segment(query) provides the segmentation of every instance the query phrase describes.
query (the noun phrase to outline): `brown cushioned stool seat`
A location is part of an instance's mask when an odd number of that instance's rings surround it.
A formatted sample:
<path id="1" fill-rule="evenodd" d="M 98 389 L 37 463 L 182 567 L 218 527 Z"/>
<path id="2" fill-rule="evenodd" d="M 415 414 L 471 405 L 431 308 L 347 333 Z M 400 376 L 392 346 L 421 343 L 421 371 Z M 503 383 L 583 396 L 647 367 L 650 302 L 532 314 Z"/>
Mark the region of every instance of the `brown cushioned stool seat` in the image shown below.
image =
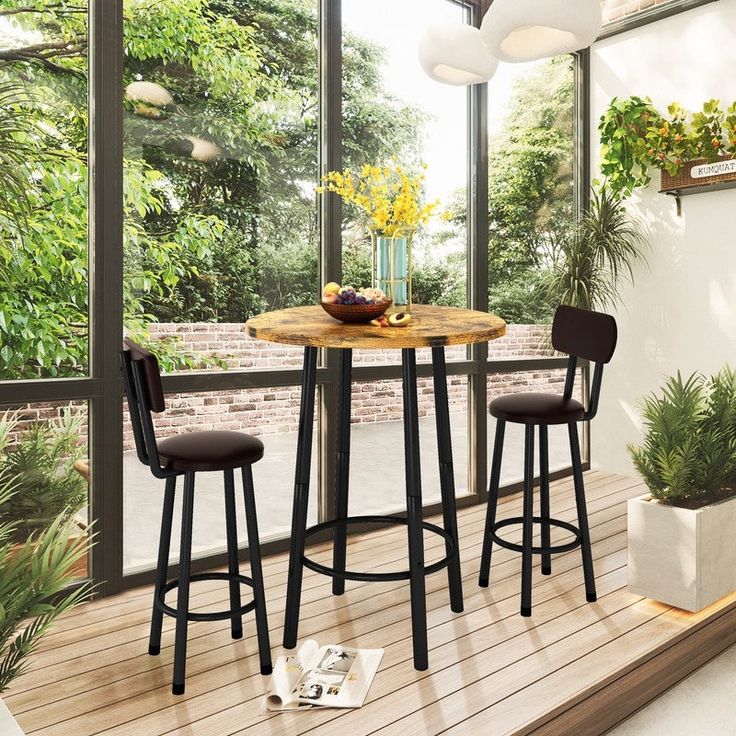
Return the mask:
<path id="1" fill-rule="evenodd" d="M 180 471 L 219 471 L 238 468 L 257 462 L 264 456 L 264 445 L 259 439 L 242 432 L 232 431 L 207 431 L 203 432 L 185 433 L 159 441 L 158 448 L 163 468 Z"/>
<path id="2" fill-rule="evenodd" d="M 573 399 L 562 396 L 542 393 L 525 393 L 502 396 L 496 399 L 491 403 L 489 409 L 492 416 L 514 423 L 551 425 L 582 421 L 584 417 L 585 411 L 584 405 Z"/>

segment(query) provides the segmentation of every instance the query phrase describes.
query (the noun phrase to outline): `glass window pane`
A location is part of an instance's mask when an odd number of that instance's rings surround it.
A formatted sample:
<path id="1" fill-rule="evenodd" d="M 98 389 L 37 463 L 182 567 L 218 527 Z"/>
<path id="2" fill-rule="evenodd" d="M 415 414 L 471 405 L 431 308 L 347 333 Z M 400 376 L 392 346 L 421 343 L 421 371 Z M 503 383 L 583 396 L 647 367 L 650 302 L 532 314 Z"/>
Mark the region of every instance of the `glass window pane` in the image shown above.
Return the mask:
<path id="1" fill-rule="evenodd" d="M 574 105 L 574 61 L 571 55 L 524 64 L 501 64 L 489 87 L 489 308 L 508 322 L 508 336 L 489 345 L 490 358 L 527 357 L 550 354 L 548 331 L 557 301 L 545 287 L 552 267 L 559 257 L 559 246 L 569 237 L 576 220 L 573 187 L 575 167 L 575 147 L 573 139 Z"/>
<path id="2" fill-rule="evenodd" d="M 86 374 L 88 365 L 87 88 L 87 2 L 80 0 L 72 5 L 46 0 L 26 3 L 10 1 L 10 12 L 0 14 L 0 50 L 8 51 L 0 62 L 0 272 L 0 379 L 77 376 Z"/>
<path id="3" fill-rule="evenodd" d="M 0 505 L 0 524 L 10 523 L 15 527 L 10 539 L 13 544 L 23 544 L 30 535 L 37 535 L 46 530 L 59 516 L 70 529 L 71 538 L 85 536 L 89 526 L 89 514 L 88 406 L 86 402 L 56 402 L 8 406 L 0 406 L 0 490 L 11 489 L 13 493 L 7 501 Z M 87 578 L 89 567 L 88 556 L 84 555 L 72 568 L 72 577 Z"/>
<path id="4" fill-rule="evenodd" d="M 353 394 L 349 510 L 351 515 L 384 514 L 406 510 L 402 381 L 387 381 L 357 382 L 353 388 Z M 438 464 L 434 393 L 431 379 L 419 379 L 418 384 L 422 493 L 424 504 L 438 503 L 441 498 Z M 456 496 L 466 495 L 468 491 L 468 424 L 467 401 L 468 385 L 466 376 L 449 376 L 448 384 L 456 491 Z"/>
<path id="5" fill-rule="evenodd" d="M 414 237 L 413 299 L 418 303 L 467 306 L 467 254 L 468 106 L 467 89 L 441 85 L 427 77 L 419 65 L 416 51 L 424 28 L 429 24 L 465 22 L 467 11 L 447 0 L 403 0 L 399 3 L 388 0 L 343 0 L 343 121 L 344 167 L 358 173 L 364 165 L 384 167 L 399 163 L 410 173 L 421 173 L 425 164 L 424 196 L 427 202 L 438 202 L 437 214 Z M 371 285 L 371 244 L 366 222 L 351 208 L 346 206 L 343 233 L 343 282 L 358 287 Z M 356 362 L 397 363 L 401 358 L 396 352 L 364 357 L 364 351 L 356 351 Z M 465 350 L 451 352 L 447 359 L 465 359 Z M 417 354 L 420 363 L 431 360 L 427 350 Z"/>
<path id="6" fill-rule="evenodd" d="M 181 3 L 169 0 L 154 3 L 134 0 L 125 6 L 125 292 L 127 332 L 143 341 L 152 341 L 167 371 L 208 368 L 275 368 L 270 348 L 246 339 L 241 327 L 250 316 L 268 310 L 317 302 L 319 253 L 316 198 L 318 139 L 318 41 L 317 0 L 294 3 Z"/>
<path id="7" fill-rule="evenodd" d="M 297 386 L 173 395 L 166 396 L 166 412 L 154 416 L 158 439 L 163 439 L 184 432 L 219 430 L 241 431 L 259 437 L 265 445 L 264 458 L 253 466 L 255 493 L 261 542 L 288 536 L 290 529 L 301 388 Z M 126 410 L 124 422 L 124 570 L 126 574 L 155 566 L 162 513 L 165 481 L 154 478 L 148 466 L 142 465 L 136 454 L 129 418 Z M 221 472 L 204 472 L 196 474 L 193 543 L 193 556 L 203 556 L 224 550 L 226 546 L 223 477 Z M 310 488 L 309 523 L 316 524 L 318 503 L 317 469 L 318 423 L 315 419 Z M 178 559 L 183 479 L 178 479 L 170 559 Z M 236 471 L 236 503 L 239 543 L 247 547 L 247 540 L 240 473 Z"/>

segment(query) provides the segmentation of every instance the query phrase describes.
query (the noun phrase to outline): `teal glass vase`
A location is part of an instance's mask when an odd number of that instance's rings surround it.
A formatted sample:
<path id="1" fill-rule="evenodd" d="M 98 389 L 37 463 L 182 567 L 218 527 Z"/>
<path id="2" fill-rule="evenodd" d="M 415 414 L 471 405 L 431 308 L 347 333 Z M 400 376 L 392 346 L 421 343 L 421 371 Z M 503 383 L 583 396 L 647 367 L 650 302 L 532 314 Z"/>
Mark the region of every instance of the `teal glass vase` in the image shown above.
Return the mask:
<path id="1" fill-rule="evenodd" d="M 388 237 L 373 232 L 372 236 L 373 246 L 373 286 L 382 289 L 385 293 L 394 303 L 392 310 L 411 307 L 412 273 L 412 234 Z"/>

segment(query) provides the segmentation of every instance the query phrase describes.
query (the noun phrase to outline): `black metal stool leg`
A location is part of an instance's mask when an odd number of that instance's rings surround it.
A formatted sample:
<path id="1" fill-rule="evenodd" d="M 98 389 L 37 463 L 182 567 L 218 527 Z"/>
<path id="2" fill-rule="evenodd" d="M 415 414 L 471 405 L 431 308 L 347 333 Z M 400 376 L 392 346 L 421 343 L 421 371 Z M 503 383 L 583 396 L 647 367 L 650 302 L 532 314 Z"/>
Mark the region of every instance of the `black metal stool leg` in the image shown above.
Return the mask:
<path id="1" fill-rule="evenodd" d="M 597 600 L 592 554 L 586 503 L 577 425 L 575 422 L 568 425 L 570 442 L 579 530 L 580 534 L 581 548 L 587 600 L 592 603 Z"/>
<path id="2" fill-rule="evenodd" d="M 348 497 L 350 450 L 351 418 L 352 349 L 340 350 L 339 364 L 337 442 L 337 454 L 335 488 L 335 520 L 346 520 L 348 513 Z M 334 533 L 333 568 L 339 572 L 345 572 L 346 566 L 347 527 L 344 523 L 337 526 Z M 334 595 L 342 595 L 345 590 L 345 580 L 333 576 L 332 589 Z"/>
<path id="3" fill-rule="evenodd" d="M 497 509 L 505 431 L 506 420 L 497 419 L 493 457 L 489 488 L 489 495 L 479 577 L 479 586 L 488 588 L 490 572 L 493 540 L 492 542 L 491 534 L 494 526 Z"/>
<path id="4" fill-rule="evenodd" d="M 428 666 L 428 653 L 422 515 L 422 505 L 417 388 L 416 357 L 414 349 L 402 349 L 403 380 L 403 395 L 406 483 L 411 607 L 414 667 L 418 670 L 426 670 Z"/>
<path id="5" fill-rule="evenodd" d="M 224 470 L 225 500 L 226 532 L 227 544 L 230 603 L 230 609 L 232 613 L 231 624 L 231 634 L 233 639 L 239 639 L 243 637 L 242 624 L 242 618 L 239 612 L 241 605 L 240 584 L 237 578 L 239 570 L 238 547 L 234 481 L 234 474 L 232 469 Z"/>
<path id="6" fill-rule="evenodd" d="M 451 606 L 451 610 L 456 613 L 463 612 L 463 597 L 456 506 L 453 457 L 452 449 L 449 404 L 447 385 L 445 352 L 443 347 L 432 348 L 434 390 L 440 479 L 443 511 L 443 525 L 455 544 L 456 555 L 448 565 L 448 581 Z M 452 546 L 450 542 L 446 540 L 446 554 L 450 554 Z"/>
<path id="7" fill-rule="evenodd" d="M 525 426 L 525 456 L 523 506 L 522 567 L 521 616 L 531 616 L 532 606 L 533 515 L 534 511 L 533 495 L 534 477 L 534 442 L 535 426 L 530 424 Z"/>
<path id="8" fill-rule="evenodd" d="M 269 675 L 272 671 L 272 666 L 265 595 L 261 559 L 252 470 L 251 466 L 244 466 L 242 470 L 250 562 L 253 585 L 254 599 L 256 604 L 255 611 L 261 675 Z"/>
<path id="9" fill-rule="evenodd" d="M 169 560 L 176 480 L 176 476 L 171 476 L 166 479 L 166 484 L 163 508 L 155 586 L 154 591 L 154 598 L 149 645 L 149 655 L 160 655 L 161 636 L 163 616 L 163 612 L 157 605 L 166 583 Z"/>
<path id="10" fill-rule="evenodd" d="M 179 564 L 179 576 L 177 606 L 174 671 L 172 691 L 175 695 L 183 694 L 185 689 L 185 680 L 187 641 L 191 556 L 195 476 L 193 472 L 186 472 L 185 477 Z"/>
<path id="11" fill-rule="evenodd" d="M 303 573 L 302 557 L 304 553 L 307 518 L 314 414 L 314 404 L 316 384 L 316 367 L 318 350 L 314 347 L 306 347 L 305 350 L 295 480 L 295 491 L 293 508 L 284 631 L 283 646 L 288 649 L 294 648 L 297 642 L 300 602 Z"/>
<path id="12" fill-rule="evenodd" d="M 549 472 L 548 425 L 540 425 L 539 429 L 540 441 L 540 505 L 541 509 L 540 514 L 542 520 L 541 527 L 541 547 L 547 547 L 551 546 L 550 505 Z M 551 575 L 551 553 L 541 553 L 541 571 L 543 575 Z"/>

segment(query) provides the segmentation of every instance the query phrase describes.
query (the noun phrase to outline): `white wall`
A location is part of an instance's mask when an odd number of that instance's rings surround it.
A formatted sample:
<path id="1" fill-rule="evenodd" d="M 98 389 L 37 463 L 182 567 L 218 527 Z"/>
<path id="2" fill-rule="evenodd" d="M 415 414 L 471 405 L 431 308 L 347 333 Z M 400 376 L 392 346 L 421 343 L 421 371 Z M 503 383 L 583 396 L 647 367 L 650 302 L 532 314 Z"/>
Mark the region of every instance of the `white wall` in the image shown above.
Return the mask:
<path id="1" fill-rule="evenodd" d="M 605 375 L 600 412 L 593 424 L 593 465 L 609 472 L 634 474 L 624 445 L 639 438 L 638 398 L 658 387 L 664 376 L 677 372 L 716 372 L 726 361 L 736 366 L 736 189 L 682 197 L 683 215 L 678 219 L 673 198 L 657 193 L 659 176 L 656 171 L 651 185 L 633 198 L 630 208 L 649 224 L 652 249 L 647 267 L 637 268 L 635 287 L 627 290 L 617 315 L 620 336 L 618 350 Z M 613 96 L 649 96 L 662 111 L 674 99 L 689 109 L 698 109 L 706 99 L 717 98 L 727 105 L 736 99 L 736 0 L 722 0 L 601 42 L 592 49 L 592 140 L 594 171 L 599 157 L 598 120 Z"/>

